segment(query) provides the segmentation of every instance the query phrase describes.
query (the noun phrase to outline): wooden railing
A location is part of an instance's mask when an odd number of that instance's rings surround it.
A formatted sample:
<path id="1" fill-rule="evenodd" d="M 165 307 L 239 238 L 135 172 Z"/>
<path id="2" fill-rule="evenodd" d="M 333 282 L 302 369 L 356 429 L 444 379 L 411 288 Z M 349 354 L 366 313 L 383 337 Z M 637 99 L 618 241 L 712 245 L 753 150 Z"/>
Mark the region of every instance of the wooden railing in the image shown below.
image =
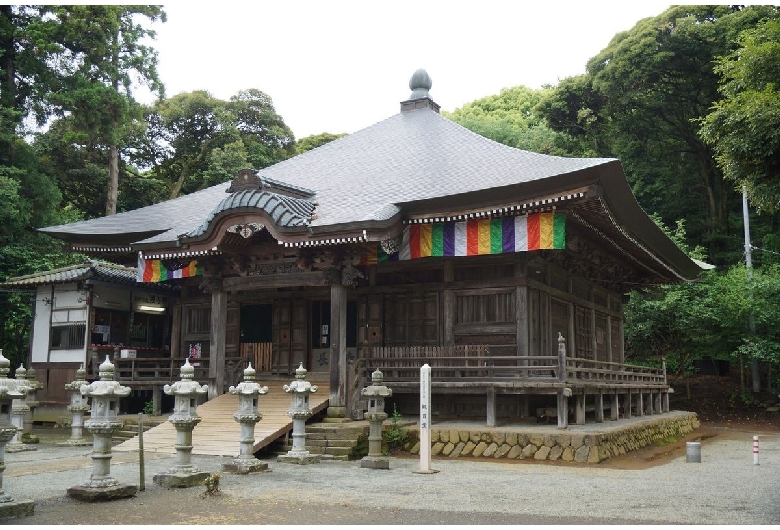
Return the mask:
<path id="1" fill-rule="evenodd" d="M 378 369 L 382 372 L 387 383 L 419 381 L 419 369 L 424 364 L 431 366 L 431 380 L 441 382 L 464 382 L 485 383 L 507 381 L 559 384 L 582 383 L 602 383 L 620 385 L 656 386 L 666 384 L 666 368 L 655 368 L 577 358 L 566 358 L 564 345 L 559 347 L 558 356 L 491 356 L 487 345 L 470 345 L 427 347 L 377 347 L 370 350 L 367 361 L 367 379 L 372 370 Z M 565 366 L 565 370 L 561 373 L 560 366 Z"/>
<path id="2" fill-rule="evenodd" d="M 147 357 L 145 358 L 114 359 L 113 363 L 115 367 L 115 379 L 124 384 L 159 384 L 170 383 L 180 380 L 180 371 L 185 359 L 165 357 L 153 358 Z M 234 386 L 243 379 L 243 371 L 249 361 L 244 357 L 231 357 L 225 359 L 225 380 L 226 386 Z M 209 383 L 209 358 L 189 359 L 194 369 L 194 380 L 202 384 Z"/>

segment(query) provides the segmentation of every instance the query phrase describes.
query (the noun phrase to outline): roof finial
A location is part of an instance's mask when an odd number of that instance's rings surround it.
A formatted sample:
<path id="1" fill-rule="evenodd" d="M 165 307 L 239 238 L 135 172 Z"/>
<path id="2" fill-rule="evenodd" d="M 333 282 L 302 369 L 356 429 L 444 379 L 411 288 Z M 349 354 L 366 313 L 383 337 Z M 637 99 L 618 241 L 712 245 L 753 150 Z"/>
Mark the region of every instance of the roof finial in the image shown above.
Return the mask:
<path id="1" fill-rule="evenodd" d="M 409 82 L 409 87 L 412 91 L 412 92 L 409 98 L 411 100 L 429 98 L 429 91 L 432 86 L 432 80 L 426 70 L 422 69 L 418 69 L 412 76 Z"/>
<path id="2" fill-rule="evenodd" d="M 415 71 L 409 82 L 409 87 L 412 91 L 408 100 L 401 102 L 401 111 L 405 112 L 422 108 L 426 108 L 434 111 L 438 113 L 441 107 L 430 98 L 429 91 L 432 86 L 432 80 L 426 70 L 421 68 Z"/>

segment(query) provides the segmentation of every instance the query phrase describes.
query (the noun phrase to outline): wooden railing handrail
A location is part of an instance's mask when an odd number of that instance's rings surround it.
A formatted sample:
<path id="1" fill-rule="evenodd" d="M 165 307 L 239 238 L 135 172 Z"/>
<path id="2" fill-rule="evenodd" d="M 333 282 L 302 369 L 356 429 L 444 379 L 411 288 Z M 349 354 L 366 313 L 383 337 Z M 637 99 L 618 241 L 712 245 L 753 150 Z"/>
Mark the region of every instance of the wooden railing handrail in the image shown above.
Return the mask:
<path id="1" fill-rule="evenodd" d="M 431 367 L 433 377 L 443 381 L 505 380 L 509 379 L 539 382 L 555 382 L 563 384 L 586 382 L 618 384 L 666 384 L 665 369 L 606 361 L 565 356 L 565 343 L 560 342 L 558 355 L 532 356 L 489 355 L 489 346 L 481 345 L 386 347 L 376 347 L 369 349 L 366 370 L 381 369 L 386 381 L 410 381 L 420 377 L 416 370 L 426 362 Z M 565 370 L 560 370 L 561 363 L 565 363 Z"/>

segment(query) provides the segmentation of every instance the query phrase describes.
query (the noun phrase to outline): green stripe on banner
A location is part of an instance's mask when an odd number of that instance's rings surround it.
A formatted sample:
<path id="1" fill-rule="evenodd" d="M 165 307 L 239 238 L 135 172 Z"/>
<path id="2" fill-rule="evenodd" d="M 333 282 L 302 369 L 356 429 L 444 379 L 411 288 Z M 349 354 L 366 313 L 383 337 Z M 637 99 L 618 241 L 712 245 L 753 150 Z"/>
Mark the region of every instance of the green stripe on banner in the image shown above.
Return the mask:
<path id="1" fill-rule="evenodd" d="M 444 227 L 443 223 L 434 223 L 432 226 L 432 233 L 431 237 L 432 241 L 431 256 L 435 256 L 439 257 L 443 256 L 443 231 Z"/>
<path id="2" fill-rule="evenodd" d="M 502 227 L 502 218 L 492 218 L 490 222 L 490 254 L 500 254 L 503 252 L 502 237 L 503 228 Z"/>
<path id="3" fill-rule="evenodd" d="M 565 238 L 565 223 L 566 215 L 563 213 L 555 213 L 553 220 L 553 249 L 566 249 Z"/>

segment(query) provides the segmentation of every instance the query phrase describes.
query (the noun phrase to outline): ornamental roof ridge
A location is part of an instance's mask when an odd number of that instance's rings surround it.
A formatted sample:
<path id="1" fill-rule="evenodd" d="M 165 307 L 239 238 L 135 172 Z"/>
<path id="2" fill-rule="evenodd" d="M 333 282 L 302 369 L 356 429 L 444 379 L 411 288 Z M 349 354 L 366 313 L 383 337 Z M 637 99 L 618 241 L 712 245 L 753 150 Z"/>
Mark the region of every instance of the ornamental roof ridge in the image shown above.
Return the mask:
<path id="1" fill-rule="evenodd" d="M 308 200 L 288 196 L 264 190 L 250 189 L 244 189 L 235 192 L 221 201 L 211 212 L 200 226 L 181 237 L 182 239 L 195 238 L 206 233 L 211 223 L 222 213 L 241 208 L 256 208 L 266 213 L 271 220 L 277 227 L 284 228 L 308 227 L 313 219 L 316 203 Z"/>

